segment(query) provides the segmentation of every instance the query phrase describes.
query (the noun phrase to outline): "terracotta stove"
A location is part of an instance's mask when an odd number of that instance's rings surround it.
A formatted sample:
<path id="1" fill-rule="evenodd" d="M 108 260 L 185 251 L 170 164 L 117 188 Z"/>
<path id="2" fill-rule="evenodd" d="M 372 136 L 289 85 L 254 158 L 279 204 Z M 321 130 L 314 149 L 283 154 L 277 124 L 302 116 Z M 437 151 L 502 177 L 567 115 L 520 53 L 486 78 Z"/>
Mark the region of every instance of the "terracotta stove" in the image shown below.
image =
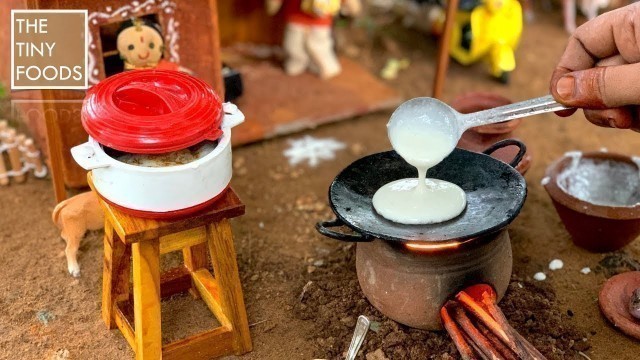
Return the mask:
<path id="1" fill-rule="evenodd" d="M 356 264 L 358 279 L 363 292 L 371 303 L 384 314 L 393 320 L 411 327 L 430 330 L 441 330 L 440 308 L 459 291 L 474 284 L 485 283 L 494 287 L 500 299 L 508 287 L 512 268 L 512 254 L 509 236 L 506 229 L 493 234 L 464 241 L 452 241 L 440 244 L 427 244 L 418 242 L 396 243 L 377 239 L 371 242 L 358 243 L 356 253 Z"/>

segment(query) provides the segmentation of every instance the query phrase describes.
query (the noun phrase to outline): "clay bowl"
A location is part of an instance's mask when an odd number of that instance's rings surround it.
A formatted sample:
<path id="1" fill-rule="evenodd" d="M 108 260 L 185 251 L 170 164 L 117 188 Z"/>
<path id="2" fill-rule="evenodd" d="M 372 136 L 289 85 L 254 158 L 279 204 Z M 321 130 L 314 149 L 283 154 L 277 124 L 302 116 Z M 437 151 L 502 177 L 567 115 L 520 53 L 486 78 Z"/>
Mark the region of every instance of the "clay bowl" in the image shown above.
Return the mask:
<path id="1" fill-rule="evenodd" d="M 577 198 L 564 191 L 558 184 L 558 175 L 570 164 L 573 158 L 566 156 L 551 164 L 547 169 L 546 176 L 543 180 L 543 185 L 550 197 L 565 227 L 570 234 L 575 245 L 593 252 L 606 252 L 618 250 L 633 241 L 640 233 L 640 205 L 628 206 L 611 206 L 597 205 Z M 637 168 L 639 166 L 628 156 L 605 152 L 582 153 L 582 159 L 607 160 L 629 164 Z"/>
<path id="2" fill-rule="evenodd" d="M 472 128 L 466 131 L 462 136 L 458 144 L 458 147 L 469 151 L 480 152 L 496 142 L 513 137 L 512 132 L 521 124 L 521 119 L 514 120 Z M 496 94 L 484 92 L 471 92 L 459 96 L 452 101 L 450 105 L 456 110 L 461 113 L 470 113 L 489 109 L 505 105 L 511 104 L 512 101 L 502 96 Z M 516 147 L 506 147 L 495 152 L 492 156 L 504 162 L 508 162 L 510 158 L 513 159 L 518 150 Z M 516 169 L 523 175 L 531 166 L 531 154 L 527 153 Z"/>

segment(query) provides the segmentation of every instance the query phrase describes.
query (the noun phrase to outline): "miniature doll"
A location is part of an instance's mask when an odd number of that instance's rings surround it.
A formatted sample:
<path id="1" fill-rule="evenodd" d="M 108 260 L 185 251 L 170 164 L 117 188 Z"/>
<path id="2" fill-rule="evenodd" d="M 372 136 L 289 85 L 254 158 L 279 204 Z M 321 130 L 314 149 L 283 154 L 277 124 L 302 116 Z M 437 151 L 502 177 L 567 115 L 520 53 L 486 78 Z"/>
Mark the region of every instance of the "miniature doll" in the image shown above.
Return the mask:
<path id="1" fill-rule="evenodd" d="M 344 15 L 357 16 L 361 10 L 360 0 L 267 0 L 266 4 L 268 13 L 272 15 L 281 10 L 284 12 L 286 24 L 283 47 L 287 56 L 284 66 L 287 75 L 298 75 L 309 69 L 319 74 L 321 78 L 326 79 L 338 75 L 341 71 L 341 66 L 335 53 L 332 32 L 333 19 L 341 10 Z"/>
<path id="2" fill-rule="evenodd" d="M 153 22 L 146 19 L 138 19 L 134 18 L 123 23 L 118 32 L 117 39 L 117 49 L 123 62 L 125 70 L 140 69 L 154 69 L 179 70 L 184 72 L 191 73 L 191 71 L 172 62 L 162 59 L 164 52 L 164 40 L 159 24 Z"/>

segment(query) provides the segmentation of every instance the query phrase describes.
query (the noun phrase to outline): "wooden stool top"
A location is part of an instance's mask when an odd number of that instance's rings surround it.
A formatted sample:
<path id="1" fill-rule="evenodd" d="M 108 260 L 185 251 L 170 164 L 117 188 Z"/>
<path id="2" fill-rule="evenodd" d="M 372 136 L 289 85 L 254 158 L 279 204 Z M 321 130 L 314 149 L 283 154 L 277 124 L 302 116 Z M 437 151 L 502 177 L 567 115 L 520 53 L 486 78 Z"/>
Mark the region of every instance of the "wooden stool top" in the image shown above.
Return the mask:
<path id="1" fill-rule="evenodd" d="M 245 206 L 230 186 L 215 204 L 211 210 L 193 215 L 193 216 L 173 221 L 163 221 L 136 217 L 122 212 L 111 205 L 99 197 L 99 201 L 105 213 L 105 217 L 109 220 L 120 239 L 127 244 L 153 239 L 202 226 L 225 219 L 241 216 L 245 213 Z M 92 179 L 92 174 L 90 171 L 87 176 L 89 185 L 94 192 L 96 193 Z"/>

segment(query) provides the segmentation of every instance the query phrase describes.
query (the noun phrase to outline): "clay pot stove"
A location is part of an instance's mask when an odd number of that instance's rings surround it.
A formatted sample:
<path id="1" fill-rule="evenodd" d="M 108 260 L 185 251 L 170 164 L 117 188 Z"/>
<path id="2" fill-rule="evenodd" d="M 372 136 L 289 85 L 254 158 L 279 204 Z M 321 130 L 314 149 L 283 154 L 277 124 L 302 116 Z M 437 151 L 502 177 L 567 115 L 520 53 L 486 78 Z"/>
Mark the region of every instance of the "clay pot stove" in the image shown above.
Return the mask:
<path id="1" fill-rule="evenodd" d="M 488 155 L 457 149 L 444 161 L 429 171 L 428 177 L 449 181 L 461 186 L 467 196 L 467 207 L 461 215 L 444 223 L 431 225 L 405 225 L 391 222 L 378 215 L 372 207 L 371 198 L 379 187 L 393 180 L 415 176 L 415 170 L 393 151 L 371 155 L 354 162 L 336 177 L 329 190 L 329 201 L 337 219 L 318 223 L 315 228 L 323 235 L 337 240 L 356 242 L 356 264 L 358 280 L 363 292 L 372 305 L 388 317 L 407 326 L 429 330 L 441 330 L 440 309 L 455 294 L 472 285 L 484 283 L 492 286 L 500 299 L 507 289 L 512 269 L 512 251 L 507 226 L 518 214 L 526 198 L 526 182 L 515 168 L 521 160 L 526 150 L 522 143 L 510 139 L 492 146 L 487 154 L 505 146 L 517 145 L 520 150 L 511 164 L 506 164 Z M 353 231 L 343 232 L 336 228 L 346 226 Z"/>

